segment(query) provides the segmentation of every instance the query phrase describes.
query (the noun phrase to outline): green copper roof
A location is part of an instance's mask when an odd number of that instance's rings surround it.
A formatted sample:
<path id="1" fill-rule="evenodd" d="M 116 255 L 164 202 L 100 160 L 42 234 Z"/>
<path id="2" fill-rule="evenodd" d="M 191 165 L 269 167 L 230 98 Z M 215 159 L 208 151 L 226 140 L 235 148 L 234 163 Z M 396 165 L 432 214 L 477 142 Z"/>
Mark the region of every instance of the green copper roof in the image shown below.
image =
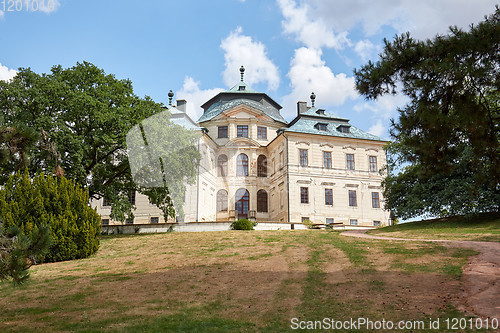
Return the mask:
<path id="1" fill-rule="evenodd" d="M 379 137 L 363 131 L 349 124 L 348 119 L 336 117 L 325 112 L 324 114 L 317 114 L 317 108 L 312 107 L 307 111 L 301 114 L 291 122 L 288 128 L 281 129 L 286 132 L 292 132 L 309 134 L 324 135 L 338 137 L 379 141 L 388 141 Z M 349 133 L 345 133 L 338 130 L 339 126 L 345 126 L 349 128 Z M 318 124 L 327 124 L 326 130 L 320 130 Z"/>
<path id="2" fill-rule="evenodd" d="M 227 91 L 226 92 L 245 93 L 259 93 L 259 92 L 253 89 L 247 84 L 244 82 L 242 81 L 240 82 Z"/>
<path id="3" fill-rule="evenodd" d="M 277 109 L 271 106 L 265 106 L 258 102 L 248 99 L 233 99 L 235 100 L 228 101 L 224 103 L 221 101 L 212 104 L 203 114 L 198 121 L 198 124 L 212 119 L 224 111 L 242 104 L 252 107 L 261 111 L 265 114 L 272 118 L 272 119 L 286 124 L 286 121 L 281 115 Z"/>

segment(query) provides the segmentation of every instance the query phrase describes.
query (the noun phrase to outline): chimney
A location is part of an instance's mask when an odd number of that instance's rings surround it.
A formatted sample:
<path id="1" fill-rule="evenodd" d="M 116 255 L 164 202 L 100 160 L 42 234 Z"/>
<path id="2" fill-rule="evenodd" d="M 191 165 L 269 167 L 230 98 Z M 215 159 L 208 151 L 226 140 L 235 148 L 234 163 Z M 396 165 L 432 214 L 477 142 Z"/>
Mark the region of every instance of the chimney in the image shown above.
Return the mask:
<path id="1" fill-rule="evenodd" d="M 299 114 L 306 112 L 309 108 L 307 106 L 307 102 L 304 102 L 301 101 L 297 102 L 297 115 L 301 115 Z"/>
<path id="2" fill-rule="evenodd" d="M 181 100 L 176 100 L 177 104 L 176 108 L 181 111 L 185 113 L 186 111 L 186 105 L 187 101 L 183 99 Z"/>

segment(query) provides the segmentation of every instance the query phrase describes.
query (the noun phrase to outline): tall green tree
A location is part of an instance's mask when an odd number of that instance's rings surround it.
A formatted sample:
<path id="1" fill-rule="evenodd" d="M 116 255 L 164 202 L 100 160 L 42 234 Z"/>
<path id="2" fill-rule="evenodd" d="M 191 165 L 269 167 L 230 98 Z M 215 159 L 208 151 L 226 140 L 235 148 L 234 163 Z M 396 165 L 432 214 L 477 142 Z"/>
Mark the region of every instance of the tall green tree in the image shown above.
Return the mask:
<path id="1" fill-rule="evenodd" d="M 63 170 L 65 175 L 88 189 L 90 197 L 94 199 L 105 197 L 112 203 L 112 218 L 123 221 L 127 215 L 131 216 L 133 207 L 129 200 L 130 192 L 138 189 L 132 178 L 126 147 L 126 133 L 142 120 L 163 111 L 162 105 L 153 101 L 150 97 L 141 98 L 134 94 L 131 81 L 118 79 L 87 61 L 70 68 L 55 65 L 49 74 L 40 75 L 27 68 L 20 68 L 16 76 L 9 82 L 0 81 L 0 113 L 3 114 L 4 125 L 7 129 L 17 123 L 21 123 L 36 133 L 39 139 L 29 156 L 29 172 L 43 172 L 49 174 Z M 169 190 L 165 187 L 154 191 L 146 192 L 155 203 L 162 207 L 165 213 L 172 216 L 176 213 L 168 207 L 172 206 L 170 198 L 165 193 Z M 188 158 L 193 161 L 198 157 L 192 154 Z M 185 169 L 185 173 L 189 174 L 192 170 Z M 162 113 L 168 118 L 168 113 Z"/>
<path id="2" fill-rule="evenodd" d="M 368 99 L 374 99 L 386 94 L 395 94 L 399 91 L 409 97 L 409 103 L 399 110 L 399 120 L 392 120 L 391 135 L 394 142 L 388 146 L 389 160 L 389 172 L 385 182 L 386 205 L 399 217 L 407 218 L 423 214 L 445 216 L 499 210 L 500 196 L 500 136 L 499 132 L 500 42 L 500 11 L 497 6 L 495 12 L 477 25 L 471 25 L 467 32 L 452 26 L 449 34 L 424 41 L 415 40 L 408 33 L 398 36 L 391 42 L 385 40 L 385 47 L 377 63 L 369 62 L 355 72 L 356 88 Z"/>

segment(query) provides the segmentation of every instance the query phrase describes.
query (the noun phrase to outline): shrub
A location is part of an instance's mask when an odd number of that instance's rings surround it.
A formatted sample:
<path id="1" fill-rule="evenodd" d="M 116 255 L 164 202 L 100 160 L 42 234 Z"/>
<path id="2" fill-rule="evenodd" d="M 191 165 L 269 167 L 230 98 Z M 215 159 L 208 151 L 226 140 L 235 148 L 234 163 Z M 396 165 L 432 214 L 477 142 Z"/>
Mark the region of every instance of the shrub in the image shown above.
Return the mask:
<path id="1" fill-rule="evenodd" d="M 256 222 L 252 222 L 247 219 L 240 219 L 238 220 L 233 222 L 230 227 L 232 231 L 233 230 L 254 230 L 254 228 L 257 224 Z"/>
<path id="2" fill-rule="evenodd" d="M 10 176 L 4 187 L 0 191 L 0 218 L 4 223 L 6 228 L 13 226 L 18 226 L 23 234 L 30 238 L 37 233 L 39 228 L 45 225 L 49 226 L 52 243 L 47 254 L 41 256 L 37 259 L 42 262 L 51 262 L 83 258 L 87 257 L 96 252 L 99 246 L 98 236 L 100 232 L 101 220 L 96 211 L 90 207 L 88 192 L 73 182 L 63 177 L 59 178 L 37 173 L 32 179 L 27 171 L 22 174 L 18 173 Z"/>
<path id="3" fill-rule="evenodd" d="M 302 222 L 307 228 L 308 229 L 312 229 L 313 227 L 313 222 L 308 219 L 307 219 Z"/>

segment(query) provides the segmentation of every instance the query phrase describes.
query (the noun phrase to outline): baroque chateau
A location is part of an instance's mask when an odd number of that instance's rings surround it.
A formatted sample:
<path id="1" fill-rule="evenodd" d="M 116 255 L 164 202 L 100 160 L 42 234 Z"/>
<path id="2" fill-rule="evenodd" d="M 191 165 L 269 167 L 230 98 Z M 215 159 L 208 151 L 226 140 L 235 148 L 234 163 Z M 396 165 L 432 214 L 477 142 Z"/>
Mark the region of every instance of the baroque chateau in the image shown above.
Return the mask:
<path id="1" fill-rule="evenodd" d="M 230 89 L 216 95 L 202 105 L 203 115 L 195 122 L 186 113 L 186 100 L 177 100 L 177 106 L 167 106 L 172 122 L 201 133 L 198 145 L 201 158 L 195 182 L 187 186 L 183 204 L 184 216 L 176 218 L 178 223 L 229 221 L 245 218 L 258 222 L 301 223 L 306 220 L 316 224 L 328 224 L 370 227 L 389 224 L 390 212 L 384 209 L 381 185 L 384 176 L 381 172 L 386 163 L 386 156 L 383 147 L 387 141 L 361 130 L 350 124 L 348 119 L 340 118 L 315 105 L 316 96 L 312 92 L 310 104 L 298 101 L 296 117 L 288 123 L 279 112 L 283 108 L 265 93 L 256 91 L 244 82 L 244 69 L 242 65 L 240 82 Z M 150 224 L 165 222 L 161 211 L 149 202 L 146 196 L 137 193 L 130 196 L 131 202 L 135 205 L 134 218 L 126 220 L 125 224 Z M 104 225 L 123 224 L 109 219 L 110 208 L 104 199 L 92 203 L 102 217 Z M 170 101 L 174 95 L 169 92 Z"/>

